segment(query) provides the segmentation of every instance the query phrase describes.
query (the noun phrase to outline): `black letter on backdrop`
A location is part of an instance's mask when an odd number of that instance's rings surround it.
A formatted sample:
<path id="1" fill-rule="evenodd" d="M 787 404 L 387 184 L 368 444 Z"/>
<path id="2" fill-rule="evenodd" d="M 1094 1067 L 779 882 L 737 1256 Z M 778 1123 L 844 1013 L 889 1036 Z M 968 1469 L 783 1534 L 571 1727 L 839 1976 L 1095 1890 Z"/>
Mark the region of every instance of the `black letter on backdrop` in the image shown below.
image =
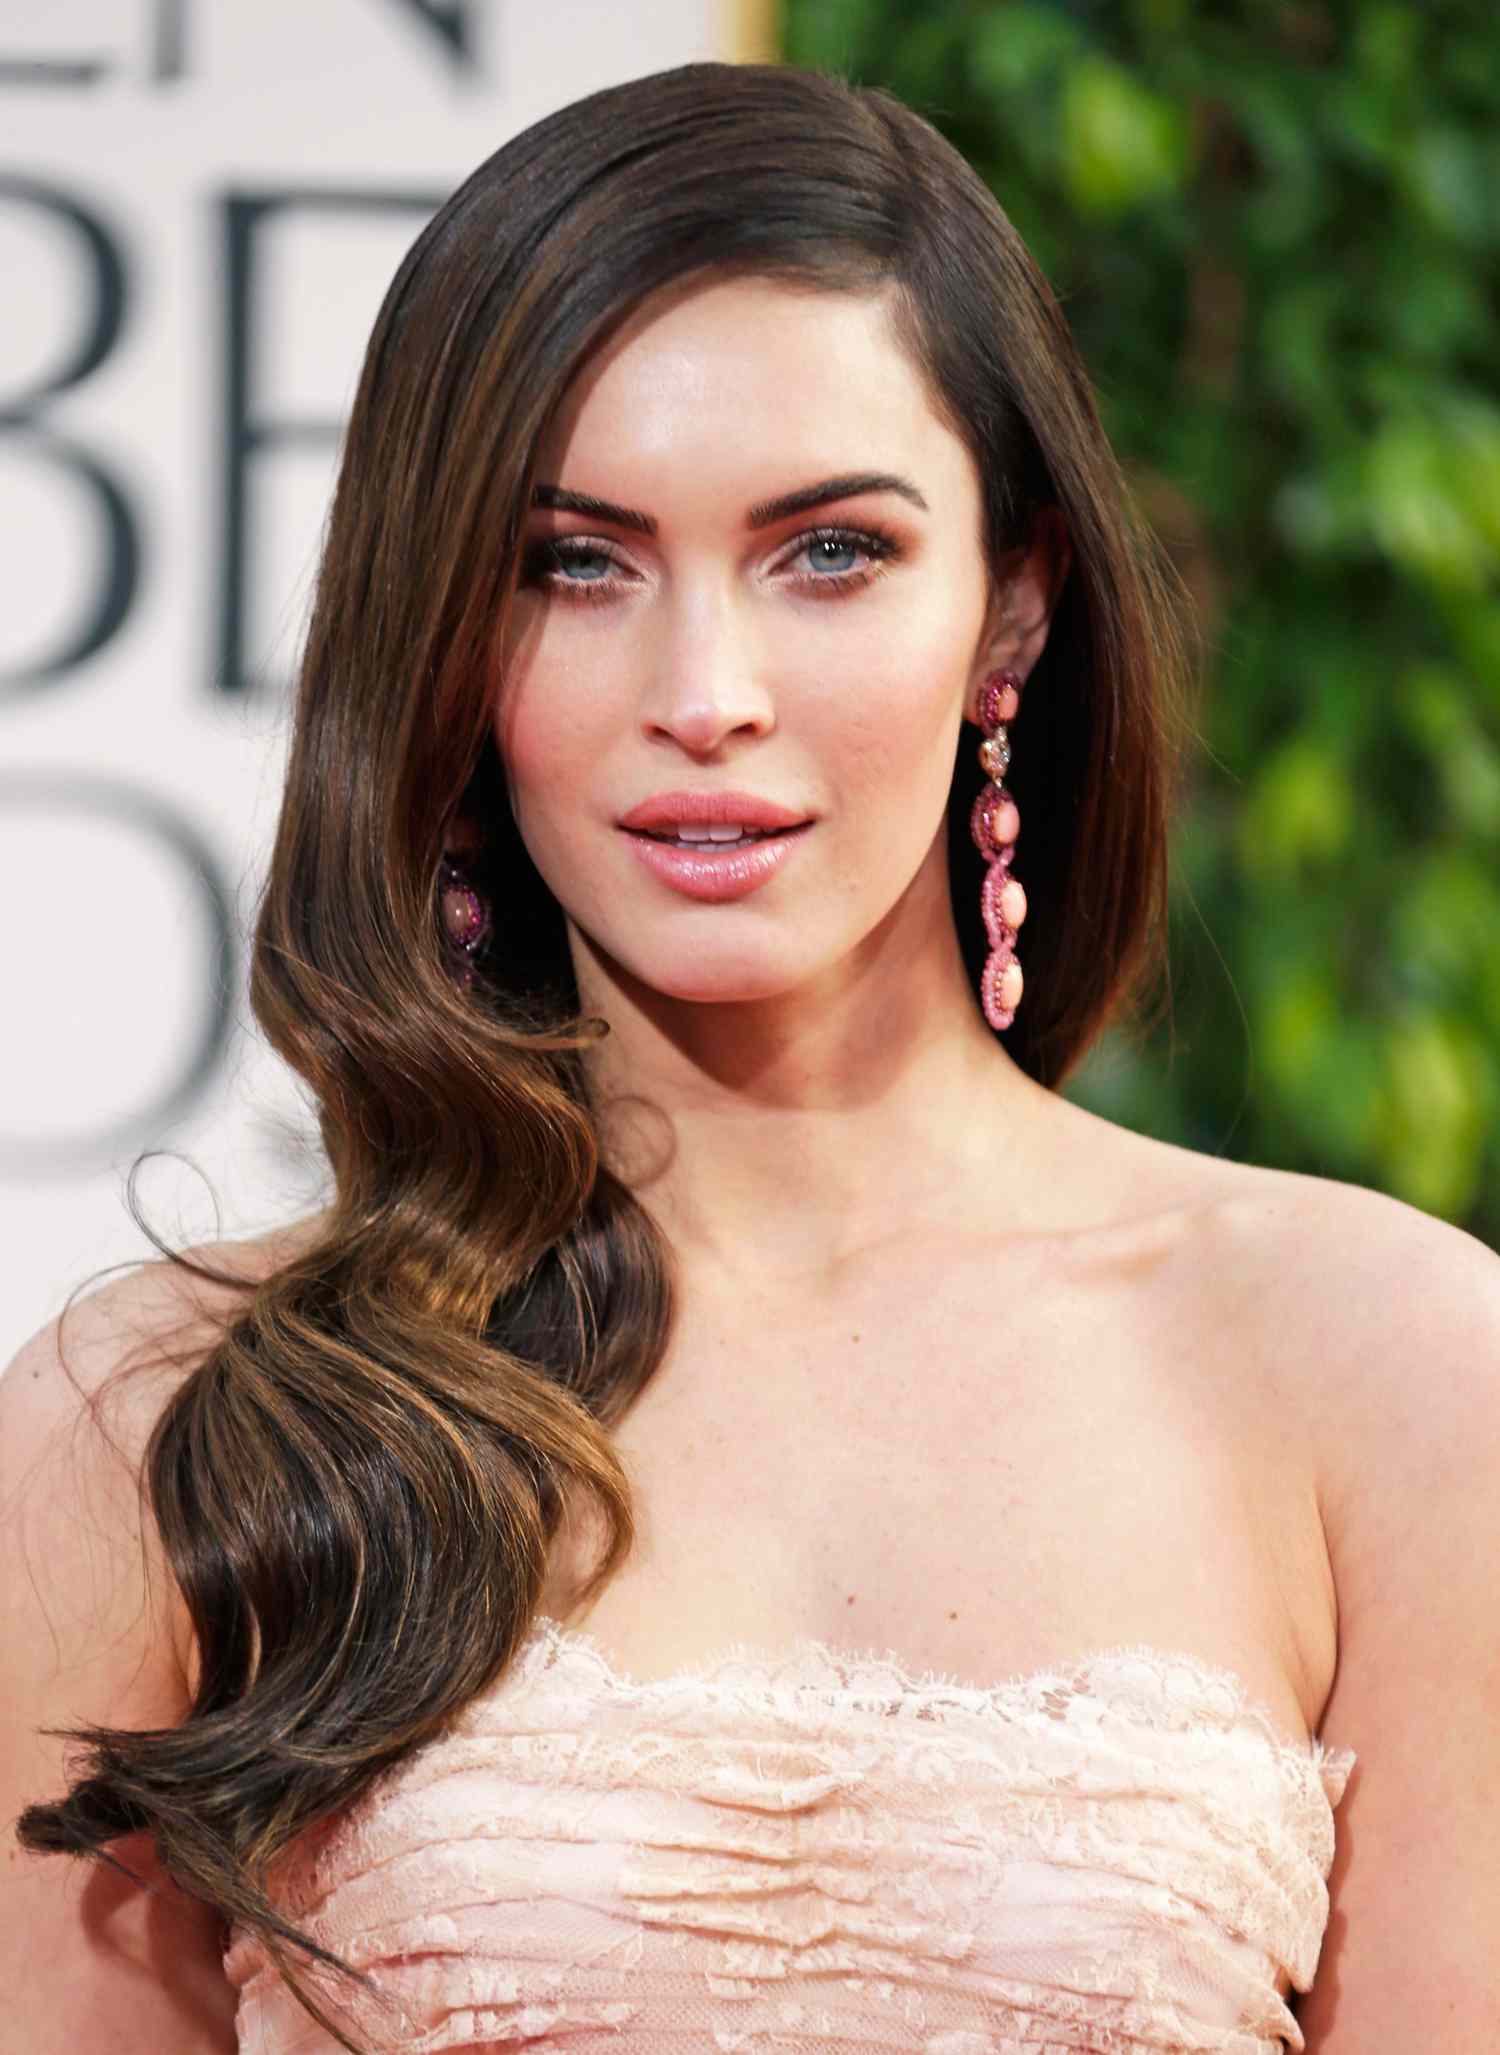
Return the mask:
<path id="1" fill-rule="evenodd" d="M 116 68 L 112 59 L 101 57 L 0 57 L 0 87 L 93 87 Z M 470 0 L 392 0 L 394 4 L 412 13 L 443 46 L 455 70 L 478 69 L 473 44 Z M 185 70 L 187 0 L 152 0 L 150 77 L 156 81 L 181 79 Z"/>
<path id="2" fill-rule="evenodd" d="M 43 1138 L 0 1134 L 0 1175 L 8 1177 L 75 1176 L 101 1166 L 123 1151 L 157 1143 L 163 1130 L 185 1115 L 212 1080 L 229 1038 L 237 980 L 234 907 L 216 853 L 192 821 L 163 799 L 106 777 L 38 770 L 0 773 L 0 809 L 8 819 L 25 807 L 38 814 L 38 839 L 69 832 L 70 821 L 108 820 L 163 847 L 189 876 L 203 903 L 211 933 L 208 973 L 201 981 L 205 1009 L 194 1041 L 182 1050 L 177 1077 L 152 1101 L 93 1133 L 66 1130 Z M 104 1003 L 150 1005 L 145 984 L 138 991 Z"/>
<path id="3" fill-rule="evenodd" d="M 114 68 L 112 62 L 104 58 L 44 58 L 32 57 L 6 58 L 0 55 L 0 87 L 75 87 L 95 85 Z"/>
<path id="4" fill-rule="evenodd" d="M 472 25 L 468 0 L 395 0 L 395 4 L 403 6 L 418 16 L 447 46 L 456 70 L 478 68 L 471 37 Z"/>
<path id="5" fill-rule="evenodd" d="M 8 678 L 0 677 L 0 685 L 39 686 L 84 663 L 112 638 L 130 611 L 139 581 L 140 557 L 136 524 L 121 484 L 99 459 L 42 423 L 43 403 L 85 380 L 102 364 L 119 338 L 128 302 L 126 263 L 105 225 L 78 200 L 55 188 L 20 177 L 0 177 L 0 200 L 33 206 L 58 219 L 82 243 L 92 280 L 75 340 L 58 368 L 44 372 L 32 390 L 0 399 L 0 431 L 20 438 L 24 451 L 77 476 L 96 498 L 105 530 L 104 571 L 91 605 L 59 649 Z"/>
<path id="6" fill-rule="evenodd" d="M 247 669 L 245 609 L 250 582 L 251 539 L 247 507 L 251 460 L 279 447 L 336 442 L 344 424 L 336 420 L 274 420 L 256 411 L 252 372 L 256 348 L 257 240 L 272 217 L 296 210 L 324 210 L 337 214 L 403 210 L 430 217 L 442 196 L 358 191 L 287 190 L 226 196 L 222 208 L 226 282 L 224 351 L 225 393 L 223 410 L 224 486 L 222 505 L 217 656 L 213 673 L 214 690 L 226 693 L 249 692 L 256 682 Z"/>
<path id="7" fill-rule="evenodd" d="M 185 62 L 186 0 L 156 0 L 152 33 L 152 52 L 150 76 L 156 80 L 175 80 L 184 76 Z"/>

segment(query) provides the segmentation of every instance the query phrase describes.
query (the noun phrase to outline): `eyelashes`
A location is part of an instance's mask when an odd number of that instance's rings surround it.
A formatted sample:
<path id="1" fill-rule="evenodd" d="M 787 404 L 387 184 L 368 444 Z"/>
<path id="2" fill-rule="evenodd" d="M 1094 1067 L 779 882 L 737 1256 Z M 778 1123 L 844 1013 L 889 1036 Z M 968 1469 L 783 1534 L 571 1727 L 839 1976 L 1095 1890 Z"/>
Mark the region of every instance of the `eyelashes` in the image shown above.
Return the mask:
<path id="1" fill-rule="evenodd" d="M 873 582 L 902 552 L 895 538 L 879 530 L 838 526 L 820 526 L 797 537 L 785 561 L 794 562 L 808 552 L 831 550 L 837 555 L 860 552 L 867 561 L 857 569 L 808 571 L 788 581 L 796 588 L 820 599 L 847 595 Z M 624 589 L 625 581 L 617 577 L 571 578 L 563 575 L 570 567 L 595 563 L 608 565 L 621 563 L 606 545 L 580 536 L 542 540 L 529 547 L 523 560 L 523 583 L 540 586 L 568 603 L 609 603 Z"/>

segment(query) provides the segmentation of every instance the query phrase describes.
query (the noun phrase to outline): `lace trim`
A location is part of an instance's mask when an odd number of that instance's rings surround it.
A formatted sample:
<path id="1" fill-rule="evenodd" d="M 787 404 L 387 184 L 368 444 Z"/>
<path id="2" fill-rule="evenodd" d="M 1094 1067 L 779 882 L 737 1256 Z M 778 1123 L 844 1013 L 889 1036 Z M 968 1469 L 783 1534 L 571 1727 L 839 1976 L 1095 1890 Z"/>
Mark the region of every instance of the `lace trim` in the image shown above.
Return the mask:
<path id="1" fill-rule="evenodd" d="M 903 1718 L 937 1722 L 952 1714 L 1011 1714 L 1017 1709 L 1040 1709 L 1062 1718 L 1067 1700 L 1082 1698 L 1105 1706 L 1133 1705 L 1149 1722 L 1179 1732 L 1203 1725 L 1205 1716 L 1217 1726 L 1251 1728 L 1281 1758 L 1347 1775 L 1357 1759 L 1353 1749 L 1327 1746 L 1317 1737 L 1291 1739 L 1239 1673 L 1188 1653 L 1146 1644 L 1126 1644 L 1089 1650 L 1064 1667 L 1044 1667 L 980 1687 L 941 1671 L 910 1672 L 893 1650 L 843 1651 L 812 1637 L 800 1636 L 785 1654 L 738 1641 L 721 1653 L 657 1679 L 641 1679 L 614 1665 L 593 1634 L 538 1613 L 517 1657 L 515 1672 L 528 1677 L 562 1666 L 607 1694 L 657 1698 L 703 1693 L 728 1694 L 737 1702 L 769 1711 L 790 1692 L 834 1713 L 856 1701 L 877 1701 L 882 1711 Z"/>

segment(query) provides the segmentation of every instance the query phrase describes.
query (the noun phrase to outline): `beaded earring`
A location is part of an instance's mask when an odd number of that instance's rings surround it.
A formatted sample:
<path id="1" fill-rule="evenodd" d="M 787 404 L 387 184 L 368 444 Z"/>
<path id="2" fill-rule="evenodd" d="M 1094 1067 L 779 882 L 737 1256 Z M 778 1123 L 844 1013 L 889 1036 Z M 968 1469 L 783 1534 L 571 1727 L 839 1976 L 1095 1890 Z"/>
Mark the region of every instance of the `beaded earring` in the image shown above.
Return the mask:
<path id="1" fill-rule="evenodd" d="M 1001 781 L 1012 757 L 1005 723 L 1014 718 L 1019 709 L 1023 680 L 1011 669 L 989 673 L 981 687 L 978 702 L 979 720 L 986 733 L 978 748 L 979 763 L 991 782 L 976 799 L 971 816 L 971 835 L 982 856 L 990 859 L 981 891 L 981 910 L 991 950 L 982 972 L 980 990 L 982 1010 L 989 1025 L 999 1033 L 1011 1025 L 1023 991 L 1022 968 L 1014 953 L 1017 932 L 1026 915 L 1026 897 L 1021 883 L 1009 874 L 1021 822 L 1014 798 Z"/>
<path id="2" fill-rule="evenodd" d="M 456 863 L 446 855 L 440 861 L 438 882 L 440 914 L 444 933 L 450 952 L 450 967 L 457 982 L 467 991 L 473 984 L 475 975 L 472 959 L 491 933 L 491 921 L 487 902 Z"/>

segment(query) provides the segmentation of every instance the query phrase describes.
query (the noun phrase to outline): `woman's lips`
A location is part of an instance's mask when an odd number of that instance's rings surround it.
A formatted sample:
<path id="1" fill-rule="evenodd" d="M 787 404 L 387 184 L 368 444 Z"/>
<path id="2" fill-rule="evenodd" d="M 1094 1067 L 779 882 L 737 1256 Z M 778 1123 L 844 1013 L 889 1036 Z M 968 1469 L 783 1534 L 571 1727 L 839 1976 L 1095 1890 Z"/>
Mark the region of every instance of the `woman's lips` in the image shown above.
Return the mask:
<path id="1" fill-rule="evenodd" d="M 748 844 L 732 847 L 703 843 L 690 846 L 656 838 L 643 831 L 621 830 L 639 857 L 657 877 L 686 896 L 703 901 L 724 901 L 744 897 L 776 874 L 814 823 L 808 822 L 796 828 L 777 831 Z"/>

